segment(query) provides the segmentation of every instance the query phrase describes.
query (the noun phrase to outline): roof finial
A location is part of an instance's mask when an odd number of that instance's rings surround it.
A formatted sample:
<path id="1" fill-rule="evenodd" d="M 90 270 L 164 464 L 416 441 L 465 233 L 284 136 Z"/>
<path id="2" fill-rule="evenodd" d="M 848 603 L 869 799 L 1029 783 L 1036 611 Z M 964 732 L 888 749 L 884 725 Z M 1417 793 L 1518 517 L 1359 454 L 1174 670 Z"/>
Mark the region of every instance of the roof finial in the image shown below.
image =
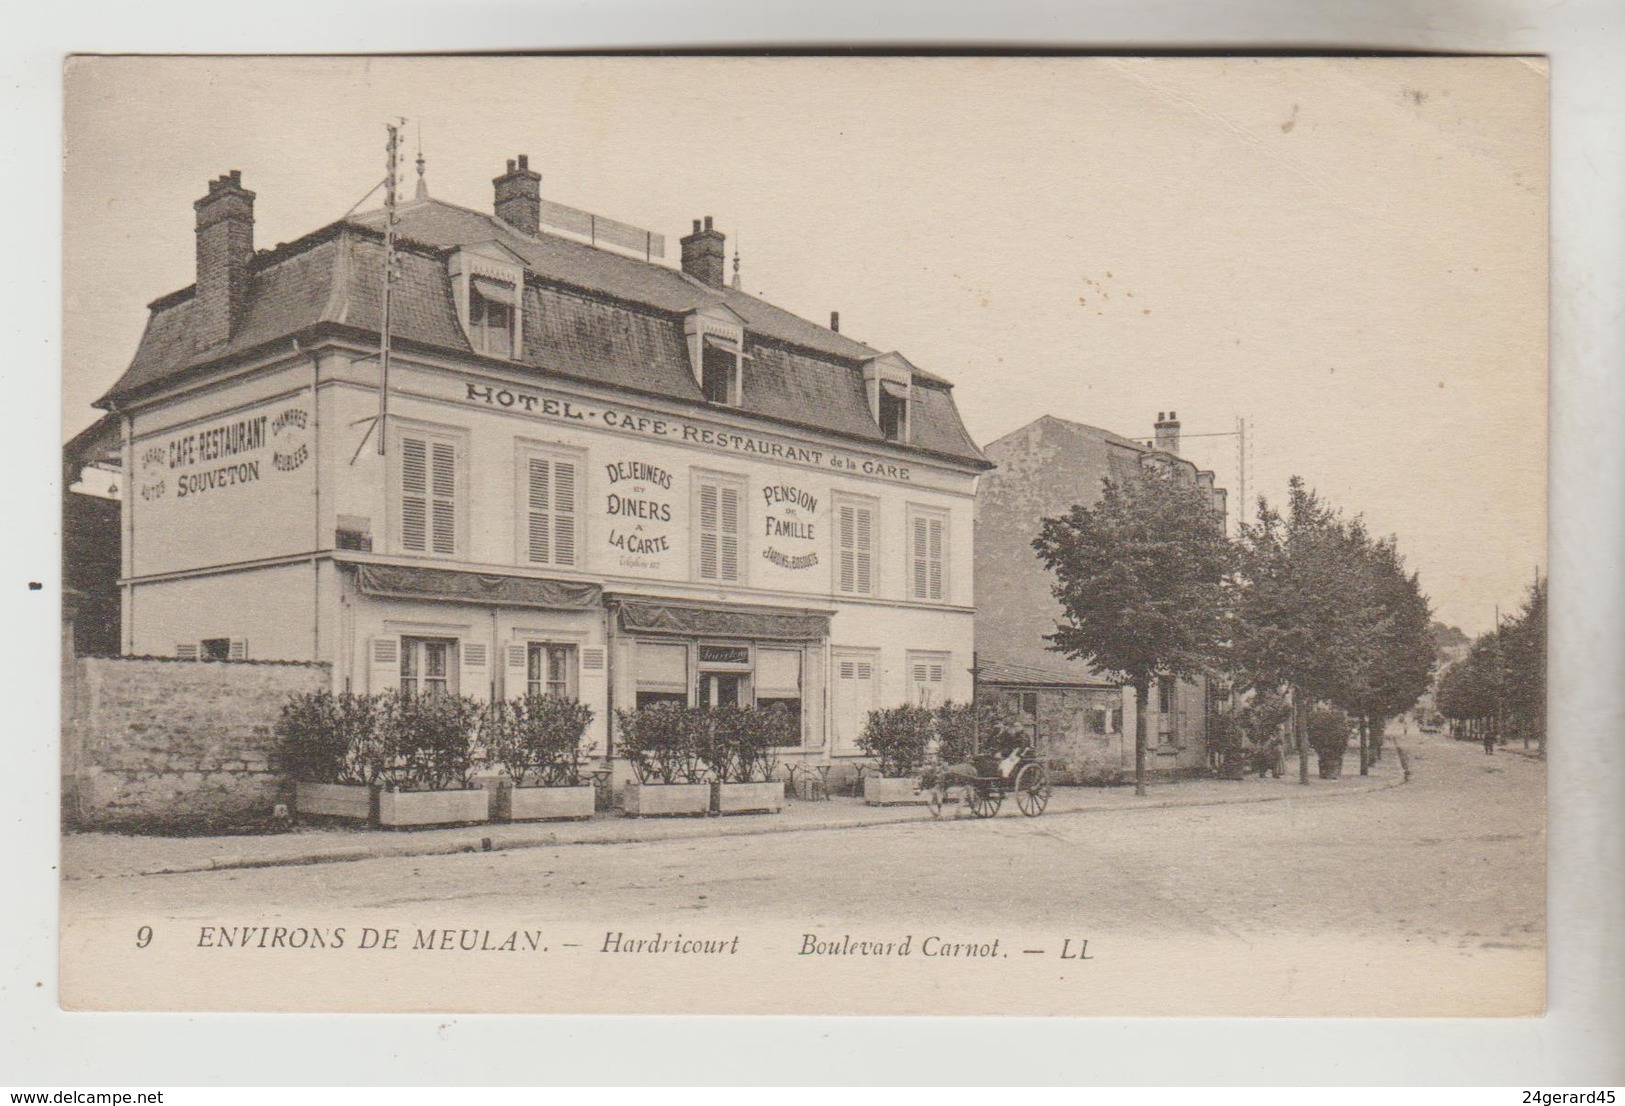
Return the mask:
<path id="1" fill-rule="evenodd" d="M 733 290 L 737 291 L 742 290 L 742 281 L 740 271 L 740 259 L 738 245 L 739 236 L 736 232 L 735 239 L 735 248 L 733 260 L 733 274 L 731 286 Z"/>
<path id="2" fill-rule="evenodd" d="M 422 152 L 421 131 L 421 121 L 419 119 L 417 129 L 417 145 L 416 168 L 418 178 L 415 193 L 415 199 L 420 201 L 428 199 L 428 193 L 425 176 L 425 169 L 426 163 Z"/>

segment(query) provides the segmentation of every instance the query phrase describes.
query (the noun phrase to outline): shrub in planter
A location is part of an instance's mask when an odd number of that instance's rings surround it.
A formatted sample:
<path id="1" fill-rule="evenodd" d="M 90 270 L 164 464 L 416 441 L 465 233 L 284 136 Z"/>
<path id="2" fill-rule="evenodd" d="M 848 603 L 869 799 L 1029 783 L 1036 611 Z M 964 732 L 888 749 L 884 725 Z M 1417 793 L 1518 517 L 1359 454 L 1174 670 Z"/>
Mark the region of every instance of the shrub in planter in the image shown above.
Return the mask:
<path id="1" fill-rule="evenodd" d="M 1307 729 L 1308 741 L 1317 754 L 1320 779 L 1340 779 L 1343 759 L 1350 745 L 1352 725 L 1349 718 L 1342 710 L 1318 708 L 1310 713 L 1307 719 Z"/>
<path id="2" fill-rule="evenodd" d="M 410 695 L 391 690 L 378 698 L 378 731 L 387 759 L 382 774 L 384 791 L 379 798 L 379 824 L 391 826 L 439 824 L 448 822 L 483 821 L 489 817 L 489 791 L 469 788 L 469 779 L 474 768 L 474 751 L 483 705 L 469 697 L 444 693 Z"/>
<path id="3" fill-rule="evenodd" d="M 863 752 L 877 760 L 880 777 L 864 776 L 864 798 L 871 803 L 925 801 L 918 791 L 918 781 L 935 729 L 933 711 L 920 706 L 905 705 L 870 712 L 858 744 Z"/>
<path id="4" fill-rule="evenodd" d="M 933 718 L 937 740 L 937 760 L 941 765 L 969 762 L 978 746 L 985 752 L 1000 751 L 1010 742 L 1016 725 L 1011 707 L 1006 703 L 984 696 L 973 704 L 948 701 L 934 709 Z"/>
<path id="5" fill-rule="evenodd" d="M 591 750 L 582 747 L 582 739 L 593 716 L 592 710 L 574 699 L 531 695 L 491 704 L 480 727 L 487 760 L 508 776 L 496 793 L 494 816 L 501 820 L 590 817 L 594 810 L 592 784 L 581 782 L 582 757 Z"/>
<path id="6" fill-rule="evenodd" d="M 795 742 L 796 723 L 786 710 L 778 707 L 723 707 L 702 711 L 700 756 L 714 782 L 716 794 L 715 808 L 718 813 L 780 810 L 783 802 L 783 785 L 776 777 L 778 748 Z"/>
<path id="7" fill-rule="evenodd" d="M 295 808 L 300 814 L 369 819 L 371 789 L 379 783 L 385 763 L 376 729 L 376 697 L 324 691 L 295 694 L 285 703 L 275 728 L 279 740 L 279 758 L 284 769 L 295 783 Z"/>
<path id="8" fill-rule="evenodd" d="M 702 745 L 709 737 L 702 711 L 679 704 L 663 703 L 636 710 L 616 710 L 620 752 L 627 758 L 637 781 L 627 787 L 622 807 L 628 815 L 663 814 L 704 814 L 710 809 L 710 789 L 701 755 Z"/>
<path id="9" fill-rule="evenodd" d="M 1252 765 L 1252 758 L 1246 744 L 1240 722 L 1234 713 L 1225 711 L 1214 711 L 1208 719 L 1208 741 L 1210 748 L 1219 756 L 1219 775 L 1225 779 L 1238 780 L 1246 778 Z"/>

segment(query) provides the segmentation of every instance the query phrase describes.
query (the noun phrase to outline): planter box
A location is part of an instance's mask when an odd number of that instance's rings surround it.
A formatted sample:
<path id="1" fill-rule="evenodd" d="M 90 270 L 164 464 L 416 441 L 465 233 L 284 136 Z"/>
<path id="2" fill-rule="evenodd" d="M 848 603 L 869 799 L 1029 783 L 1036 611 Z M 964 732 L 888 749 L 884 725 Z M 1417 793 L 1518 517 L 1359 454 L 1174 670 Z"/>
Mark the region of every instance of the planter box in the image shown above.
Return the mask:
<path id="1" fill-rule="evenodd" d="M 920 790 L 918 777 L 883 777 L 867 775 L 863 779 L 863 799 L 868 805 L 926 804 L 929 800 L 929 793 Z"/>
<path id="2" fill-rule="evenodd" d="M 368 785 L 330 784 L 300 782 L 296 784 L 295 808 L 297 813 L 304 815 L 353 819 L 365 822 L 371 819 L 372 808 L 371 789 Z"/>
<path id="3" fill-rule="evenodd" d="M 595 808 L 593 784 L 587 783 L 576 786 L 514 787 L 505 785 L 493 793 L 493 819 L 497 821 L 524 821 L 592 818 Z"/>
<path id="4" fill-rule="evenodd" d="M 630 783 L 624 791 L 623 810 L 628 816 L 704 815 L 709 813 L 711 802 L 711 787 L 709 783 L 687 784 L 648 784 Z"/>
<path id="5" fill-rule="evenodd" d="M 1319 778 L 1324 779 L 1339 779 L 1341 775 L 1343 757 L 1334 760 L 1327 758 L 1318 758 Z"/>
<path id="6" fill-rule="evenodd" d="M 411 792 L 381 791 L 378 798 L 377 825 L 388 828 L 399 828 L 485 822 L 489 820 L 490 792 L 482 789 Z"/>
<path id="7" fill-rule="evenodd" d="M 775 813 L 782 809 L 784 801 L 784 785 L 782 781 L 742 783 L 719 783 L 715 785 L 717 792 L 716 811 L 722 815 L 751 812 Z"/>

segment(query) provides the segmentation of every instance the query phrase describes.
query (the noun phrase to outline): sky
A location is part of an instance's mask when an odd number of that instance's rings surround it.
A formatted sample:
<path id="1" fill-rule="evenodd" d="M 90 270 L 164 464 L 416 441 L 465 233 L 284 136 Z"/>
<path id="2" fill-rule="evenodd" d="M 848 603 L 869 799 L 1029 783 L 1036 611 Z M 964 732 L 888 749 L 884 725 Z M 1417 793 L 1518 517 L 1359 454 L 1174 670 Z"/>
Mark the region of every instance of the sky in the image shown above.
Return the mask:
<path id="1" fill-rule="evenodd" d="M 1178 411 L 1186 456 L 1211 469 L 1239 502 L 1236 420 L 1248 420 L 1247 495 L 1281 499 L 1293 473 L 1379 534 L 1393 534 L 1441 619 L 1476 634 L 1515 607 L 1546 560 L 1547 232 L 1547 72 L 1527 59 L 1109 58 L 76 59 L 66 69 L 63 438 L 97 418 L 92 406 L 134 355 L 150 301 L 194 280 L 194 201 L 212 177 L 236 168 L 256 195 L 256 245 L 269 248 L 341 217 L 383 177 L 385 122 L 408 119 L 407 194 L 419 130 L 432 196 L 486 211 L 505 160 L 526 152 L 548 198 L 666 234 L 669 260 L 693 219 L 710 214 L 739 254 L 745 289 L 816 322 L 839 310 L 842 332 L 949 379 L 970 434 L 983 445 L 1048 413 L 1146 439 L 1159 411 Z"/>

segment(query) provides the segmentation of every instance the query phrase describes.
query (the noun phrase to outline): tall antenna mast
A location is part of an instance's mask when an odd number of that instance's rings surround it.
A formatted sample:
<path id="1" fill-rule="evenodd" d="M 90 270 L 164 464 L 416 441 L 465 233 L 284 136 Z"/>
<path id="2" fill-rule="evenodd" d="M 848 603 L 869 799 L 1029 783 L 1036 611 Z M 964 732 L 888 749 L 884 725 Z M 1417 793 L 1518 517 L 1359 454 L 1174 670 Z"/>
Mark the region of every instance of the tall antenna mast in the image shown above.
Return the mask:
<path id="1" fill-rule="evenodd" d="M 1237 417 L 1239 488 L 1238 517 L 1238 535 L 1241 527 L 1245 525 L 1248 508 L 1247 490 L 1247 454 L 1246 417 Z"/>
<path id="2" fill-rule="evenodd" d="M 384 272 L 380 342 L 380 381 L 377 449 L 380 456 L 386 455 L 389 382 L 391 354 L 392 292 L 398 273 L 398 261 L 395 248 L 395 237 L 397 226 L 397 183 L 400 130 L 397 124 L 387 124 L 385 196 Z M 402 117 L 398 122 L 402 125 L 407 121 Z"/>

